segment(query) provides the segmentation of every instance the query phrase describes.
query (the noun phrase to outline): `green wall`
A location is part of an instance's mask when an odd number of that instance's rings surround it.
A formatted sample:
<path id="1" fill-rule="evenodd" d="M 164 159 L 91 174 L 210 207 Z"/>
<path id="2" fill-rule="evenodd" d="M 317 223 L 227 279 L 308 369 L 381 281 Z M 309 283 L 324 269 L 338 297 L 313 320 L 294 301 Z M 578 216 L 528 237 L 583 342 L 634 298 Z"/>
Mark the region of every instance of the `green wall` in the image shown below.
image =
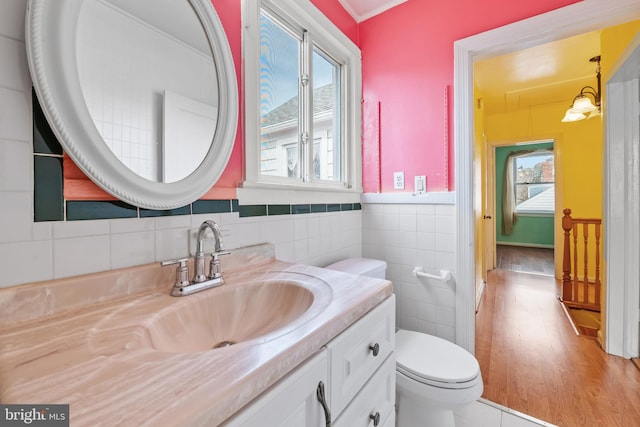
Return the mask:
<path id="1" fill-rule="evenodd" d="M 510 235 L 502 235 L 502 204 L 503 182 L 504 171 L 506 158 L 511 152 L 525 150 L 549 149 L 553 150 L 553 142 L 548 143 L 530 144 L 525 145 L 496 147 L 495 153 L 496 189 L 496 210 L 495 214 L 496 222 L 496 244 L 505 243 L 526 246 L 537 246 L 554 247 L 554 216 L 530 216 L 519 214 L 517 221 Z"/>

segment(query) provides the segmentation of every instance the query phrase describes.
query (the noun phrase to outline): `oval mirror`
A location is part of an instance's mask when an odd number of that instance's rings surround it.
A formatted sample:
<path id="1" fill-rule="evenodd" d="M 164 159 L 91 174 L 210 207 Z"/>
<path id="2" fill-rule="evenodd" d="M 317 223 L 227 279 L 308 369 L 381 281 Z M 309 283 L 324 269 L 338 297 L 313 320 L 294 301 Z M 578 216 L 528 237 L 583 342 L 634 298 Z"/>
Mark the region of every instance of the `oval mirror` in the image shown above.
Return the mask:
<path id="1" fill-rule="evenodd" d="M 28 0 L 26 40 L 29 65 L 36 92 L 48 121 L 65 150 L 83 172 L 99 186 L 116 197 L 133 205 L 150 209 L 169 209 L 187 205 L 207 192 L 222 174 L 232 151 L 237 126 L 238 98 L 234 65 L 226 35 L 210 0 Z"/>

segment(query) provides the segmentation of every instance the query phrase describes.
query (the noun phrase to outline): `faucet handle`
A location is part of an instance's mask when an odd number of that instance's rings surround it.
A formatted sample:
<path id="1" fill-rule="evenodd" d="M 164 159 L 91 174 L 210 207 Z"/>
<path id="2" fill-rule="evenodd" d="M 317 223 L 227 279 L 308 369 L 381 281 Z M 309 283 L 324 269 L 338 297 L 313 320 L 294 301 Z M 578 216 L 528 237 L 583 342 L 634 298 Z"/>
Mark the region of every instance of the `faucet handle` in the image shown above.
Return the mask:
<path id="1" fill-rule="evenodd" d="M 188 258 L 182 258 L 178 259 L 168 260 L 160 262 L 162 267 L 170 265 L 178 264 L 176 271 L 176 278 L 174 286 L 179 288 L 190 284 L 189 279 L 189 274 L 187 264 Z"/>
<path id="2" fill-rule="evenodd" d="M 211 256 L 214 258 L 221 255 L 227 255 L 231 254 L 231 251 L 227 250 L 222 250 L 218 251 L 215 251 L 211 253 Z"/>
<path id="3" fill-rule="evenodd" d="M 182 264 L 180 265 L 181 267 L 183 263 L 186 267 L 186 263 L 188 260 L 188 258 L 184 257 L 186 258 L 183 258 L 167 260 L 161 262 L 161 266 L 165 266 L 177 264 Z"/>
<path id="4" fill-rule="evenodd" d="M 209 274 L 208 279 L 217 279 L 222 277 L 222 273 L 220 263 L 218 256 L 231 254 L 231 252 L 227 250 L 220 251 L 216 251 L 211 253 L 211 258 L 209 270 Z"/>

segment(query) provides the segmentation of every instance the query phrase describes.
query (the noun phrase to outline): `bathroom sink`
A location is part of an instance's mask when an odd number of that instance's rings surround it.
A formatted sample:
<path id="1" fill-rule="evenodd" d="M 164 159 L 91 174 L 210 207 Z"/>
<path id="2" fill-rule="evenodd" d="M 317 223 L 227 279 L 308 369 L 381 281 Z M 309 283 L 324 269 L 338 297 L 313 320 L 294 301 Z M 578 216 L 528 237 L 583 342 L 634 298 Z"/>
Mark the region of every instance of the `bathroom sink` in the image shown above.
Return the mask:
<path id="1" fill-rule="evenodd" d="M 263 341 L 275 338 L 288 330 L 287 326 L 292 327 L 294 321 L 304 314 L 313 303 L 314 295 L 310 290 L 293 282 L 283 281 L 275 281 L 245 286 L 239 286 L 226 288 L 222 287 L 211 292 L 204 292 L 198 295 L 184 298 L 184 303 L 171 305 L 159 313 L 145 325 L 149 333 L 151 347 L 157 350 L 167 352 L 196 352 L 225 347 L 259 338 Z"/>
<path id="2" fill-rule="evenodd" d="M 323 282 L 290 280 L 281 277 L 231 285 L 225 284 L 219 287 L 181 298 L 170 297 L 166 295 L 150 295 L 128 303 L 107 316 L 89 331 L 89 344 L 92 350 L 103 355 L 111 355 L 134 350 L 180 353 L 198 352 L 222 349 L 238 344 L 267 342 L 295 329 L 322 311 L 331 300 L 331 292 Z"/>

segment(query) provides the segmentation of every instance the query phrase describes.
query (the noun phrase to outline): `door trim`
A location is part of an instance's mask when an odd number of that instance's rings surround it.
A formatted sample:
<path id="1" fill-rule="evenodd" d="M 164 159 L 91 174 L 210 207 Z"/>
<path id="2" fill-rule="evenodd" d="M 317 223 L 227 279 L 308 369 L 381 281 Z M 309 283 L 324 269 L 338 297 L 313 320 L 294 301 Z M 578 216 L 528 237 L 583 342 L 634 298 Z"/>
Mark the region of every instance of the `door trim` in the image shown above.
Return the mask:
<path id="1" fill-rule="evenodd" d="M 605 202 L 603 211 L 604 243 L 604 259 L 607 297 L 606 301 L 605 348 L 607 352 L 626 358 L 638 357 L 640 352 L 639 336 L 640 298 L 640 271 L 637 266 L 637 261 L 640 257 L 640 140 L 640 103 L 638 99 L 640 72 L 640 36 L 637 36 L 616 65 L 615 71 L 606 86 L 606 113 L 605 117 L 606 141 L 604 153 L 605 164 L 604 173 Z M 636 262 L 624 262 L 628 260 L 636 260 Z"/>

